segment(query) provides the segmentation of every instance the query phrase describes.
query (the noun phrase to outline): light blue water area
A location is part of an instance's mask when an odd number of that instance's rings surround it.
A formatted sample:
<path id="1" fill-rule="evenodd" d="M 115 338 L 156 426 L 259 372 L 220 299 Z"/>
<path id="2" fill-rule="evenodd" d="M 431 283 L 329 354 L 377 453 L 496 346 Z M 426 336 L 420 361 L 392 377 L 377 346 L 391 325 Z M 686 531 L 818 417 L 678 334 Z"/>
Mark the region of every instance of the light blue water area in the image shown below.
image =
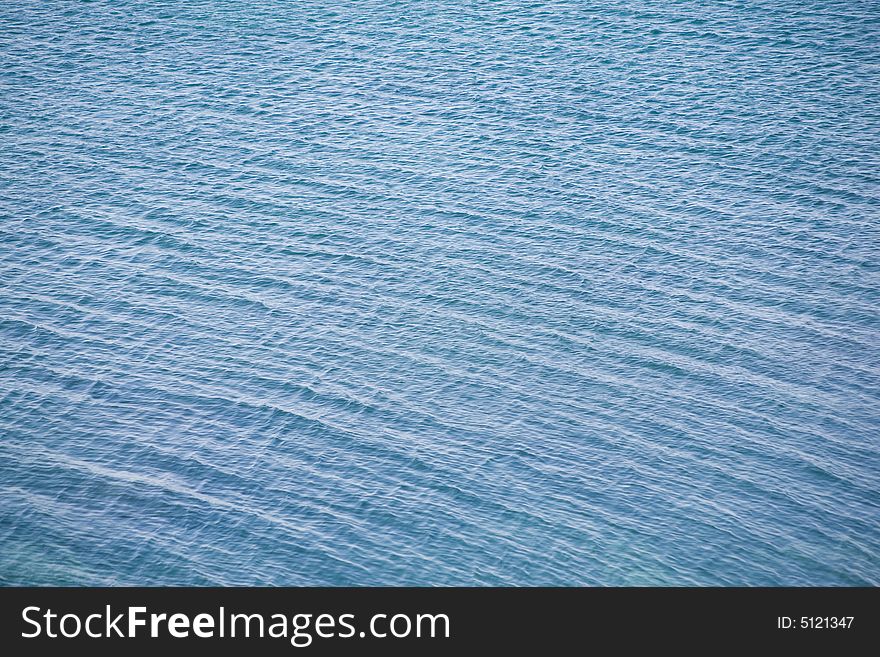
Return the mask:
<path id="1" fill-rule="evenodd" d="M 0 584 L 538 585 L 879 585 L 880 581 L 880 7 L 874 0 L 318 1 L 234 0 L 77 2 L 10 0 L 0 13 Z"/>

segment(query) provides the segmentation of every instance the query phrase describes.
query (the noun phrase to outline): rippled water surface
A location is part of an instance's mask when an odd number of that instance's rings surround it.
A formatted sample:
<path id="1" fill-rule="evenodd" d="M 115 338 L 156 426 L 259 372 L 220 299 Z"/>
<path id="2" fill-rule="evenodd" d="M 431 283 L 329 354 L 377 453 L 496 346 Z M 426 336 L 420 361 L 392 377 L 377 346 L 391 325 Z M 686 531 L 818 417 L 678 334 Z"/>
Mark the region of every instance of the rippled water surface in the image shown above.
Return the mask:
<path id="1" fill-rule="evenodd" d="M 60 2 L 11 0 L 0 8 L 0 584 L 834 584 L 880 584 L 880 230 L 880 6 L 876 1 L 492 1 L 356 2 L 274 1 Z"/>

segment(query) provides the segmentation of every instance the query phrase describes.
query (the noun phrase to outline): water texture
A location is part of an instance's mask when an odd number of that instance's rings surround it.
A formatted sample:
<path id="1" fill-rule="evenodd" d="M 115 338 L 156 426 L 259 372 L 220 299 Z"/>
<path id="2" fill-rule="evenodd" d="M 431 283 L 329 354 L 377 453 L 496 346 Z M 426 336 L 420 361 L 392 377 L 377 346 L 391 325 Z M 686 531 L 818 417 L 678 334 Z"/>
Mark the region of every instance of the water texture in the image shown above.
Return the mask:
<path id="1" fill-rule="evenodd" d="M 877 1 L 769 0 L 316 2 L 312 0 L 97 2 L 6 0 L 0 11 L 0 584 L 537 585 L 880 585 L 880 5 Z"/>

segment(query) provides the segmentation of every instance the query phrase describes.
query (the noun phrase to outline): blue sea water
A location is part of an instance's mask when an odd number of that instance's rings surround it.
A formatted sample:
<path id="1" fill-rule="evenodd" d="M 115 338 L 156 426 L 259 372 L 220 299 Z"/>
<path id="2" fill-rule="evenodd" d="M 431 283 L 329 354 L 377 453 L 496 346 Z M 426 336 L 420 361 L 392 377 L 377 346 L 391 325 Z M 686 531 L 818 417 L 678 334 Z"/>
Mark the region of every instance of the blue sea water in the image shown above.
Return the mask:
<path id="1" fill-rule="evenodd" d="M 0 584 L 523 585 L 879 585 L 880 568 L 880 5 L 874 0 L 629 0 L 356 2 L 255 0 L 74 2 L 7 0 L 0 10 Z"/>

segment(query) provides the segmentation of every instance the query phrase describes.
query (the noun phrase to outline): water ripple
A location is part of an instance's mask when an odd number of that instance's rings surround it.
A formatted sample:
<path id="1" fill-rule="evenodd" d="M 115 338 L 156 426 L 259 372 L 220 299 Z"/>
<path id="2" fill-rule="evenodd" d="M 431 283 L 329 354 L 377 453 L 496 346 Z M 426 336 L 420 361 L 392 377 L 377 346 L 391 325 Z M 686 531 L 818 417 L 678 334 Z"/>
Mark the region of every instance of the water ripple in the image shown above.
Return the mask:
<path id="1" fill-rule="evenodd" d="M 359 2 L 343 7 L 323 1 L 11 2 L 0 8 L 0 538 L 1 584 L 552 584 L 880 584 L 880 367 L 878 235 L 880 172 L 880 23 L 873 1 L 641 2 Z"/>

